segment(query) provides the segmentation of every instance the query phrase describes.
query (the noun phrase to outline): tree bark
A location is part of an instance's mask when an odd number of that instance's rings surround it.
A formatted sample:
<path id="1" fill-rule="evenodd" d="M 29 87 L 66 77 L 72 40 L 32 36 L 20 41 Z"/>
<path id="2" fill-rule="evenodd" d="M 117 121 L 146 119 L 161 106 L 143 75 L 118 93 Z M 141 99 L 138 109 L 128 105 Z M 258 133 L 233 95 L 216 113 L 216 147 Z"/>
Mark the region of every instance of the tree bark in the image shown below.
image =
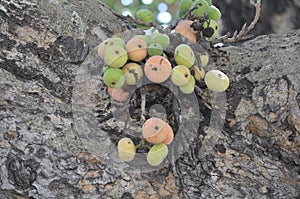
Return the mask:
<path id="1" fill-rule="evenodd" d="M 79 1 L 75 0 L 39 1 L 11 1 L 1 0 L 0 9 L 0 139 L 0 198 L 300 198 L 300 192 L 300 68 L 299 64 L 300 50 L 300 29 L 280 34 L 260 36 L 248 41 L 216 49 L 209 49 L 213 63 L 210 67 L 222 70 L 230 77 L 231 84 L 226 94 L 226 101 L 221 102 L 224 117 L 221 123 L 212 122 L 209 108 L 199 108 L 203 117 L 199 128 L 185 153 L 165 167 L 147 173 L 132 172 L 112 167 L 101 155 L 110 145 L 103 143 L 110 138 L 99 136 L 108 132 L 118 134 L 115 123 L 111 120 L 105 125 L 99 123 L 93 112 L 95 105 L 102 110 L 111 104 L 99 78 L 101 61 L 94 59 L 95 47 L 107 37 L 121 34 L 129 36 L 137 33 L 130 24 L 117 18 L 101 2 L 94 0 Z M 207 91 L 197 91 L 209 105 L 214 100 L 218 103 L 218 98 L 210 99 Z M 91 137 L 87 140 L 83 132 L 103 141 L 100 147 Z M 106 115 L 101 112 L 98 116 Z M 95 130 L 100 133 L 94 135 Z M 216 130 L 215 126 L 222 127 Z"/>

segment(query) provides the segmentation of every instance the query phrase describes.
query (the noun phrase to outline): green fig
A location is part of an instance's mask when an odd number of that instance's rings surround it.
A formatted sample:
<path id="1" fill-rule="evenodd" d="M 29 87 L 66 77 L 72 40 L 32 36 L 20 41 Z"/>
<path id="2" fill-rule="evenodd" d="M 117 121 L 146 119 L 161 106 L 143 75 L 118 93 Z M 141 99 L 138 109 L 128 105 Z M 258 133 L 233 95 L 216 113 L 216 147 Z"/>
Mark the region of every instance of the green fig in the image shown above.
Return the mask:
<path id="1" fill-rule="evenodd" d="M 121 69 L 115 68 L 111 68 L 111 67 L 107 69 L 106 69 L 103 75 L 103 80 L 105 84 L 106 85 L 111 88 L 118 88 L 122 87 L 125 83 L 125 77 L 124 73 Z"/>
<path id="2" fill-rule="evenodd" d="M 177 46 L 175 50 L 175 54 L 174 56 L 175 60 L 178 65 L 184 65 L 190 68 L 191 67 L 194 65 L 195 61 L 195 56 L 193 51 L 190 46 L 189 46 L 186 44 L 181 44 Z"/>
<path id="3" fill-rule="evenodd" d="M 222 92 L 226 90 L 229 86 L 229 78 L 222 72 L 218 70 L 211 70 L 207 72 L 204 79 L 205 81 L 205 83 L 210 90 L 217 92 Z"/>
<path id="4" fill-rule="evenodd" d="M 148 48 L 148 55 L 151 56 L 158 55 L 162 55 L 163 53 L 163 46 L 158 43 L 153 43 L 149 45 Z"/>
<path id="5" fill-rule="evenodd" d="M 191 75 L 190 72 L 189 68 L 183 65 L 176 65 L 172 70 L 171 77 L 171 81 L 177 86 L 183 86 L 187 84 L 189 80 Z"/>
<path id="6" fill-rule="evenodd" d="M 179 87 L 180 91 L 185 94 L 190 94 L 194 92 L 195 84 L 195 78 L 192 76 L 190 76 L 190 78 L 187 84 L 183 86 Z"/>
<path id="7" fill-rule="evenodd" d="M 105 63 L 111 67 L 116 68 L 120 68 L 125 65 L 128 59 L 128 56 L 126 51 L 123 47 L 115 45 L 116 46 L 111 46 L 106 49 L 104 53 L 104 59 Z"/>
<path id="8" fill-rule="evenodd" d="M 125 43 L 124 40 L 118 37 L 111 37 L 113 38 L 109 38 L 100 43 L 100 44 L 98 48 L 98 55 L 102 58 L 104 58 L 104 54 L 105 50 L 106 49 L 111 46 L 115 46 L 116 45 L 120 46 L 124 48 L 125 47 Z"/>
<path id="9" fill-rule="evenodd" d="M 192 5 L 193 8 L 194 6 L 198 5 L 198 8 L 193 11 L 192 14 L 196 17 L 203 17 L 205 12 L 206 14 L 209 10 L 209 6 L 207 2 L 208 1 L 202 0 L 195 0 Z"/>
<path id="10" fill-rule="evenodd" d="M 168 35 L 167 34 L 163 34 L 157 33 L 152 35 L 151 34 L 150 40 L 150 44 L 157 43 L 161 45 L 162 45 L 163 49 L 165 49 L 169 46 L 170 42 L 170 39 Z"/>
<path id="11" fill-rule="evenodd" d="M 147 155 L 147 162 L 152 166 L 159 166 L 167 156 L 168 154 L 168 148 L 166 144 L 160 143 L 161 144 L 156 144 L 153 146 L 152 146 Z"/>

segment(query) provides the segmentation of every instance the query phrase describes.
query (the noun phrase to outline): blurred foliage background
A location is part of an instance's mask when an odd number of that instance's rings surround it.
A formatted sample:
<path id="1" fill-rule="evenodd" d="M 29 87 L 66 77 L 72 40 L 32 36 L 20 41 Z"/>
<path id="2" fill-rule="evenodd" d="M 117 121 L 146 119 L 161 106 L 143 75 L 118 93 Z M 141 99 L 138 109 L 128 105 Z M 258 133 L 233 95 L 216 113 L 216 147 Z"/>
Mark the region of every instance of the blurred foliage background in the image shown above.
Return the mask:
<path id="1" fill-rule="evenodd" d="M 293 29 L 300 29 L 300 0 L 262 0 L 262 10 L 260 19 L 255 28 L 251 33 L 254 35 L 258 35 L 289 31 Z M 100 0 L 112 9 L 124 15 L 129 15 L 134 16 L 136 11 L 142 8 L 150 10 L 155 16 L 157 24 L 166 25 L 174 23 L 178 17 L 177 14 L 180 0 Z M 235 30 L 240 30 L 244 23 L 249 24 L 253 19 L 255 12 L 255 8 L 250 4 L 250 0 L 212 0 L 213 4 L 221 10 L 222 14 L 222 19 L 217 22 L 220 24 L 221 35 L 230 32 L 232 35 Z"/>
<path id="2" fill-rule="evenodd" d="M 107 5 L 112 9 L 124 15 L 129 15 L 134 17 L 136 11 L 140 9 L 147 9 L 151 11 L 155 17 L 156 19 L 157 24 L 166 25 L 168 25 L 176 20 L 176 15 L 178 8 L 179 0 L 100 0 L 103 2 Z"/>

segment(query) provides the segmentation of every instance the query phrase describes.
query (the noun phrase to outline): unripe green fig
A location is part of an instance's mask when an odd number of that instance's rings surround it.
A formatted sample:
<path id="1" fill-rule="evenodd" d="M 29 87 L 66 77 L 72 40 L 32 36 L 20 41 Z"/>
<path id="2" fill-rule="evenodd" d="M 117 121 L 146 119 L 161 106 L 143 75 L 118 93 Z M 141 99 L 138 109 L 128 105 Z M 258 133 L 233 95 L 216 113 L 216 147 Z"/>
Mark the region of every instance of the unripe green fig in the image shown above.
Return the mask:
<path id="1" fill-rule="evenodd" d="M 209 19 L 217 21 L 218 20 L 221 18 L 221 14 L 220 10 L 216 7 L 217 6 L 211 5 L 207 14 L 207 16 Z"/>
<path id="2" fill-rule="evenodd" d="M 195 84 L 195 78 L 192 76 L 190 76 L 190 78 L 187 84 L 183 86 L 180 86 L 179 88 L 182 93 L 186 94 L 190 94 L 194 92 Z"/>
<path id="3" fill-rule="evenodd" d="M 229 78 L 222 72 L 218 70 L 211 70 L 207 72 L 204 79 L 205 81 L 205 83 L 210 90 L 217 92 L 222 92 L 226 90 L 229 86 Z"/>
<path id="4" fill-rule="evenodd" d="M 147 47 L 150 43 L 149 40 L 150 40 L 150 36 L 148 35 L 136 35 L 132 38 L 137 38 L 142 40 L 146 43 Z"/>
<path id="5" fill-rule="evenodd" d="M 179 4 L 179 5 L 180 12 L 183 12 L 183 14 L 191 8 L 193 1 L 191 0 L 181 0 Z"/>
<path id="6" fill-rule="evenodd" d="M 190 46 L 189 46 L 186 44 L 180 44 L 175 48 L 175 52 L 174 56 L 175 60 L 178 65 L 184 65 L 190 68 L 191 67 L 194 65 L 195 61 L 195 56 L 193 51 Z"/>
<path id="7" fill-rule="evenodd" d="M 195 0 L 192 5 L 192 7 L 197 6 L 195 5 L 199 5 L 197 9 L 196 9 L 192 12 L 193 16 L 198 17 L 203 17 L 205 12 L 206 14 L 209 10 L 209 6 L 207 2 L 208 1 L 202 0 Z"/>
<path id="8" fill-rule="evenodd" d="M 125 65 L 128 59 L 127 53 L 125 49 L 123 47 L 116 45 L 112 46 L 111 46 L 106 49 L 105 50 L 104 55 L 104 59 L 105 63 L 111 67 L 116 68 L 120 68 Z"/>
<path id="9" fill-rule="evenodd" d="M 115 68 L 111 68 L 111 67 L 107 69 L 106 69 L 103 75 L 103 80 L 105 84 L 106 85 L 111 88 L 118 88 L 122 87 L 125 83 L 125 77 L 124 73 L 121 69 Z"/>
<path id="10" fill-rule="evenodd" d="M 183 65 L 176 65 L 172 70 L 171 77 L 171 81 L 177 86 L 183 86 L 187 84 L 189 80 L 191 75 L 190 72 L 189 68 Z"/>
<path id="11" fill-rule="evenodd" d="M 129 162 L 133 160 L 135 156 L 136 152 L 136 148 L 133 142 L 130 138 L 122 138 L 118 143 L 118 148 L 119 158 L 124 162 Z"/>
<path id="12" fill-rule="evenodd" d="M 102 58 L 104 58 L 104 55 L 105 49 L 111 46 L 115 46 L 116 45 L 120 46 L 124 48 L 125 47 L 125 43 L 124 40 L 118 37 L 111 37 L 113 38 L 109 38 L 100 43 L 99 47 L 98 48 L 98 55 Z"/>
<path id="13" fill-rule="evenodd" d="M 147 162 L 152 166 L 159 166 L 167 156 L 168 154 L 168 146 L 167 148 L 166 144 L 160 143 L 161 144 L 156 144 L 152 146 L 147 155 Z"/>
<path id="14" fill-rule="evenodd" d="M 136 85 L 138 80 L 142 78 L 143 76 L 143 71 L 140 65 L 136 63 L 127 63 L 122 69 L 125 74 L 125 78 L 126 84 L 131 85 Z"/>
<path id="15" fill-rule="evenodd" d="M 148 55 L 151 56 L 158 55 L 162 55 L 163 53 L 163 46 L 158 43 L 153 43 L 149 45 L 148 48 Z"/>
<path id="16" fill-rule="evenodd" d="M 155 20 L 155 19 L 152 12 L 149 10 L 145 9 L 141 9 L 137 11 L 136 14 L 136 18 L 143 22 L 149 23 L 150 22 L 154 22 Z"/>
<path id="17" fill-rule="evenodd" d="M 157 33 L 156 34 L 152 34 L 150 38 L 150 44 L 154 43 L 158 43 L 158 44 L 162 45 L 163 49 L 165 49 L 169 46 L 170 42 L 170 39 L 168 35 L 167 34 L 163 34 Z"/>
<path id="18" fill-rule="evenodd" d="M 212 28 L 214 32 L 213 31 L 213 35 L 209 38 L 215 38 L 217 36 L 218 32 L 218 25 L 216 21 L 215 20 L 211 20 L 210 19 L 209 24 L 208 26 L 208 22 L 204 22 L 203 25 L 204 28 L 208 28 L 208 27 Z"/>

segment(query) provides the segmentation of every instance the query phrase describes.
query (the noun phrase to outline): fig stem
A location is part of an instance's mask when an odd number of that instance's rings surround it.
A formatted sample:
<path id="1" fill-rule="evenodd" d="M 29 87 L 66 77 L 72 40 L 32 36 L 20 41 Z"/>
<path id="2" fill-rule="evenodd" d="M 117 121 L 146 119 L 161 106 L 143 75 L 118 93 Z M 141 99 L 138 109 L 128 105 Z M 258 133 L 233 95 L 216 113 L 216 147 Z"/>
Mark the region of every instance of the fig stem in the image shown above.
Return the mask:
<path id="1" fill-rule="evenodd" d="M 145 146 L 145 141 L 146 140 L 142 139 L 139 144 L 135 146 L 136 150 L 143 146 L 144 144 Z"/>
<path id="2" fill-rule="evenodd" d="M 141 117 L 140 121 L 142 125 L 145 121 L 147 119 L 145 118 L 146 112 L 145 108 L 146 106 L 146 90 L 144 86 L 141 86 L 140 88 L 141 98 L 142 102 L 141 100 Z"/>
<path id="3" fill-rule="evenodd" d="M 145 142 L 145 146 L 150 150 L 151 149 L 151 145 L 147 142 Z"/>

